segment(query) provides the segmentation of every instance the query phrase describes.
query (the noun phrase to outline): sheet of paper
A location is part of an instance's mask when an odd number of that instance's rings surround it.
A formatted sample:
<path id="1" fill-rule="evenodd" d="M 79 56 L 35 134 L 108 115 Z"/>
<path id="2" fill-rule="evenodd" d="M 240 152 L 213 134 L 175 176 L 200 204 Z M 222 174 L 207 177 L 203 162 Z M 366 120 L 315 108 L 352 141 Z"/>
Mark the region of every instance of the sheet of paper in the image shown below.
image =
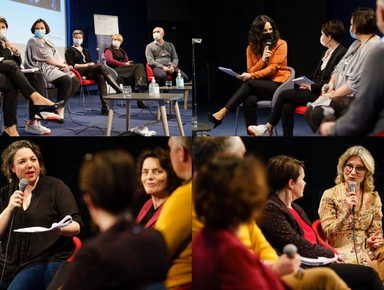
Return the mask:
<path id="1" fill-rule="evenodd" d="M 22 69 L 20 70 L 24 73 L 30 73 L 34 72 L 38 70 L 38 68 L 33 68 L 29 69 Z"/>
<path id="2" fill-rule="evenodd" d="M 316 258 L 312 258 L 300 257 L 303 264 L 308 265 L 317 266 L 321 265 L 325 265 L 333 262 L 337 260 L 337 258 L 336 256 L 332 258 L 320 257 Z"/>
<path id="3" fill-rule="evenodd" d="M 72 217 L 69 215 L 68 215 L 65 217 L 54 226 L 53 226 L 49 228 L 39 226 L 16 229 L 15 228 L 14 232 L 27 233 L 35 233 L 44 232 L 53 231 L 57 229 L 62 228 L 72 223 Z"/>
<path id="4" fill-rule="evenodd" d="M 309 84 L 314 84 L 314 82 L 307 78 L 308 77 L 302 76 L 301 77 L 293 79 L 292 82 L 293 82 L 298 85 Z"/>
<path id="5" fill-rule="evenodd" d="M 235 72 L 228 68 L 221 67 L 217 67 L 220 68 L 218 69 L 232 76 L 236 76 L 239 75 L 239 74 Z"/>
<path id="6" fill-rule="evenodd" d="M 0 63 L 4 58 L 5 57 L 0 57 Z"/>

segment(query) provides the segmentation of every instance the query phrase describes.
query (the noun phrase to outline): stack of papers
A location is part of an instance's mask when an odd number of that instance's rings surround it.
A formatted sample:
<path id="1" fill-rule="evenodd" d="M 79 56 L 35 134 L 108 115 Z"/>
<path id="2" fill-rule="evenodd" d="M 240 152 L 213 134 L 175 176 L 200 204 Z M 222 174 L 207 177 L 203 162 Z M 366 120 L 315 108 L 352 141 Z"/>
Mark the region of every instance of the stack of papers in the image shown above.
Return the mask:
<path id="1" fill-rule="evenodd" d="M 68 215 L 65 217 L 54 226 L 53 226 L 49 228 L 39 226 L 16 229 L 15 228 L 14 232 L 27 233 L 35 233 L 52 231 L 62 228 L 72 223 L 72 217 L 69 215 Z"/>
<path id="2" fill-rule="evenodd" d="M 300 257 L 303 264 L 311 266 L 319 266 L 329 264 L 334 262 L 338 259 L 337 258 L 336 256 L 332 258 L 320 257 L 316 258 L 312 258 Z"/>
<path id="3" fill-rule="evenodd" d="M 217 67 L 220 68 L 218 69 L 232 76 L 236 76 L 239 75 L 239 74 L 235 72 L 228 68 L 221 67 Z"/>
<path id="4" fill-rule="evenodd" d="M 302 76 L 301 77 L 293 79 L 292 82 L 293 82 L 298 85 L 300 86 L 306 84 L 314 84 L 314 82 L 307 78 L 308 77 Z"/>

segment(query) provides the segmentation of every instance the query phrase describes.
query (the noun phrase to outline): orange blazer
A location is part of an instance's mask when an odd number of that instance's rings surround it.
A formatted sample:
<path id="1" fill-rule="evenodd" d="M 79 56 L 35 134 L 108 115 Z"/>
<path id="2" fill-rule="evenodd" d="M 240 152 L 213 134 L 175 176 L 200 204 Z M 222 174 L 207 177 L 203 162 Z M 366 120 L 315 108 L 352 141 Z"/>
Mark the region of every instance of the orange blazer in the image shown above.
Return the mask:
<path id="1" fill-rule="evenodd" d="M 249 44 L 246 51 L 247 61 L 247 72 L 251 74 L 251 79 L 259 79 L 269 77 L 272 81 L 279 82 L 283 83 L 288 80 L 290 76 L 290 72 L 287 65 L 287 50 L 288 52 L 287 43 L 280 38 L 273 49 L 272 47 L 270 59 L 267 65 L 262 59 L 262 55 L 255 55 L 251 48 Z"/>
<path id="2" fill-rule="evenodd" d="M 149 199 L 143 206 L 138 215 L 136 221 L 138 224 L 143 219 L 153 205 L 152 200 L 153 199 Z M 156 222 L 161 211 L 162 207 L 164 203 L 162 203 L 157 210 L 150 220 L 148 221 L 144 227 L 145 228 L 154 228 Z"/>

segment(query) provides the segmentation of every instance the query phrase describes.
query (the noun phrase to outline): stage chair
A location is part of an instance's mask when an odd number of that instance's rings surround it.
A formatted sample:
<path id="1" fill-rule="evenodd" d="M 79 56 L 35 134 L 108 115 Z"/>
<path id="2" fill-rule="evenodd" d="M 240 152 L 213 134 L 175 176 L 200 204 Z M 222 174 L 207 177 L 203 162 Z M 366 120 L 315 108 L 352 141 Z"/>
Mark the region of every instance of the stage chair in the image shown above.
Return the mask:
<path id="1" fill-rule="evenodd" d="M 67 259 L 67 261 L 71 261 L 73 260 L 75 255 L 82 246 L 82 242 L 78 237 L 74 236 L 73 236 L 73 241 L 75 245 L 75 250 L 73 254 L 72 253 L 71 257 Z"/>
<path id="2" fill-rule="evenodd" d="M 318 239 L 320 245 L 330 249 L 336 254 L 339 254 L 333 247 L 328 244 L 326 240 L 327 240 L 321 226 L 321 222 L 319 218 L 312 223 L 312 228 L 314 231 Z"/>
<path id="3" fill-rule="evenodd" d="M 279 86 L 276 90 L 273 95 L 272 100 L 263 100 L 258 102 L 257 104 L 257 108 L 271 108 L 271 111 L 273 111 L 274 106 L 281 91 L 291 89 L 294 87 L 294 83 L 292 81 L 295 77 L 295 71 L 292 67 L 288 67 L 289 71 L 290 70 L 291 74 L 290 78 L 284 83 Z M 240 106 L 243 106 L 243 102 L 236 110 L 236 114 L 235 121 L 236 119 L 235 128 L 235 136 L 237 135 L 238 125 L 239 110 Z M 277 127 L 275 127 L 276 137 L 277 135 Z"/>
<path id="4" fill-rule="evenodd" d="M 83 113 L 79 112 L 74 112 L 70 111 L 69 100 L 68 103 L 68 109 L 70 112 L 71 113 L 79 115 L 85 115 L 86 113 L 85 99 L 84 86 L 86 87 L 87 92 L 89 96 L 91 96 L 89 92 L 88 86 L 90 85 L 94 85 L 96 84 L 94 80 L 90 80 L 84 79 L 76 69 L 72 68 L 71 70 L 75 75 L 78 80 L 79 80 L 80 84 L 80 93 L 79 108 L 80 106 L 80 102 L 82 98 L 83 104 L 83 108 L 84 112 Z"/>

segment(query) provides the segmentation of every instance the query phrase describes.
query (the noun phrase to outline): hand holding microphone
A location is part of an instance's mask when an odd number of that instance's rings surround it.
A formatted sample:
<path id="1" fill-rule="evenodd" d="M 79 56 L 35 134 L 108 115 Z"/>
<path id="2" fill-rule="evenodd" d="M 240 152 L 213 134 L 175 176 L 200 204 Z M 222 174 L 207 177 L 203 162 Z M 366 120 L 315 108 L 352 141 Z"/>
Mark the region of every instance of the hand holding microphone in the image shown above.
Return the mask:
<path id="1" fill-rule="evenodd" d="M 24 191 L 27 185 L 28 185 L 28 181 L 25 179 L 21 179 L 19 185 L 19 190 L 16 190 L 12 195 L 10 199 L 9 205 L 12 212 L 14 212 L 14 209 L 17 208 L 21 207 L 23 203 L 23 199 Z"/>
<path id="2" fill-rule="evenodd" d="M 324 97 L 323 95 L 327 93 L 329 91 L 330 87 L 330 85 L 328 84 L 324 84 L 322 87 L 321 91 L 323 92 L 321 94 L 316 101 L 312 103 L 313 102 L 308 102 L 307 105 L 307 107 L 311 106 L 319 100 L 319 101 L 325 98 Z"/>
<path id="3" fill-rule="evenodd" d="M 266 46 L 264 50 L 262 58 L 265 63 L 268 64 L 269 62 L 270 57 L 271 53 L 270 49 L 272 44 L 270 40 L 269 40 L 266 42 Z"/>
<path id="4" fill-rule="evenodd" d="M 347 199 L 347 203 L 350 205 L 352 205 L 351 211 L 352 215 L 355 215 L 355 208 L 358 202 L 356 195 L 356 182 L 352 181 L 351 180 L 348 184 L 349 188 L 349 194 Z"/>
<path id="5" fill-rule="evenodd" d="M 300 256 L 297 252 L 297 248 L 295 245 L 291 244 L 287 244 L 283 249 L 283 251 L 284 255 L 281 255 L 278 260 L 272 267 L 273 271 L 274 270 L 281 276 L 293 273 L 296 273 L 299 269 L 301 262 Z"/>

